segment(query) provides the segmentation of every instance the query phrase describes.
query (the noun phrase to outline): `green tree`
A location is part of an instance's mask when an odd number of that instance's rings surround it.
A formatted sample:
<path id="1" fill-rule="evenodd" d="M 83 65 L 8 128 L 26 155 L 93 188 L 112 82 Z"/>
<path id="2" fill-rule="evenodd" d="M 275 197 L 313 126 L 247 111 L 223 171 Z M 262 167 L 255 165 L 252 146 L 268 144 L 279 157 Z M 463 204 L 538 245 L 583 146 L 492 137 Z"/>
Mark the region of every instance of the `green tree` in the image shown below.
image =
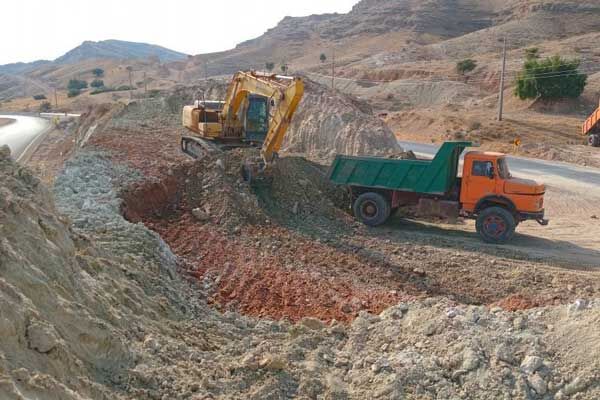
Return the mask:
<path id="1" fill-rule="evenodd" d="M 271 62 L 266 62 L 265 66 L 267 70 L 267 71 L 271 72 L 275 67 L 275 63 Z"/>
<path id="2" fill-rule="evenodd" d="M 456 68 L 457 72 L 461 75 L 464 75 L 469 72 L 474 70 L 475 69 L 477 65 L 475 60 L 470 59 L 466 59 L 461 61 L 460 61 L 456 64 Z"/>
<path id="3" fill-rule="evenodd" d="M 324 63 L 327 59 L 327 55 L 326 57 L 325 53 L 321 53 L 320 58 L 321 63 Z"/>
<path id="4" fill-rule="evenodd" d="M 538 98 L 545 99 L 576 98 L 581 95 L 587 82 L 587 75 L 578 71 L 580 64 L 580 60 L 575 59 L 571 60 L 564 59 L 557 55 L 543 60 L 533 59 L 529 59 L 524 63 L 523 68 L 518 75 L 514 92 L 520 99 L 534 99 Z"/>
<path id="5" fill-rule="evenodd" d="M 525 56 L 527 60 L 538 59 L 540 58 L 539 53 L 539 49 L 537 48 L 528 48 L 526 49 L 525 50 Z"/>
<path id="6" fill-rule="evenodd" d="M 88 85 L 86 81 L 82 80 L 75 79 L 71 79 L 68 84 L 68 88 L 69 90 L 73 89 L 77 89 L 79 90 L 87 88 Z"/>
<path id="7" fill-rule="evenodd" d="M 70 88 L 67 94 L 69 98 L 75 97 L 79 95 L 80 95 L 81 91 L 80 89 L 76 88 Z"/>
<path id="8" fill-rule="evenodd" d="M 96 88 L 104 87 L 104 83 L 103 80 L 98 79 L 94 79 L 90 84 L 91 87 Z"/>
<path id="9" fill-rule="evenodd" d="M 285 63 L 282 63 L 280 67 L 282 72 L 285 73 L 289 70 L 289 66 Z"/>
<path id="10" fill-rule="evenodd" d="M 93 75 L 98 78 L 103 77 L 104 75 L 104 70 L 100 68 L 96 68 L 92 70 Z"/>

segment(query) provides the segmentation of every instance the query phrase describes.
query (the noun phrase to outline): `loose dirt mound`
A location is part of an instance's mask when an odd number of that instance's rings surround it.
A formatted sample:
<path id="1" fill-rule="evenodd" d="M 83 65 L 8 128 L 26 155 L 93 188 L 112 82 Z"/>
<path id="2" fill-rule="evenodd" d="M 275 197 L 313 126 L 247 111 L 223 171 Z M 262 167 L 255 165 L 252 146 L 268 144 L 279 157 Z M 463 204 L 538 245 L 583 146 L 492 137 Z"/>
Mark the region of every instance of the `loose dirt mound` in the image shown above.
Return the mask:
<path id="1" fill-rule="evenodd" d="M 310 157 L 328 158 L 337 153 L 354 155 L 365 154 L 391 154 L 402 151 L 392 132 L 373 112 L 369 104 L 350 95 L 335 91 L 308 78 L 304 78 L 305 86 L 305 93 L 284 140 L 282 150 L 293 153 L 302 153 Z M 194 87 L 181 87 L 174 90 L 167 100 L 169 104 L 182 106 L 202 97 L 212 100 L 220 100 L 224 98 L 228 83 L 224 81 L 209 81 Z M 174 107 L 179 111 L 181 107 Z"/>
<path id="2" fill-rule="evenodd" d="M 354 155 L 367 154 L 386 154 L 398 152 L 402 150 L 392 132 L 381 120 L 376 117 L 368 103 L 359 100 L 352 96 L 335 91 L 313 81 L 305 79 L 305 92 L 304 97 L 294 117 L 288 134 L 284 142 L 284 149 L 291 152 L 296 152 L 323 157 L 330 157 L 337 153 Z"/>
<path id="3" fill-rule="evenodd" d="M 168 216 L 170 211 L 190 214 L 202 222 L 210 222 L 226 228 L 230 231 L 237 231 L 245 225 L 267 225 L 274 221 L 284 226 L 308 230 L 312 228 L 315 233 L 333 233 L 332 226 L 341 229 L 347 228 L 352 219 L 341 209 L 346 208 L 349 200 L 347 191 L 328 182 L 325 167 L 300 157 L 285 157 L 277 160 L 267 173 L 270 183 L 252 188 L 242 180 L 241 167 L 245 159 L 255 159 L 258 155 L 258 149 L 237 149 L 232 151 L 210 156 L 196 162 L 183 165 L 170 171 L 162 180 L 152 179 L 132 185 L 124 192 L 123 214 L 130 220 L 138 222 L 147 218 Z"/>

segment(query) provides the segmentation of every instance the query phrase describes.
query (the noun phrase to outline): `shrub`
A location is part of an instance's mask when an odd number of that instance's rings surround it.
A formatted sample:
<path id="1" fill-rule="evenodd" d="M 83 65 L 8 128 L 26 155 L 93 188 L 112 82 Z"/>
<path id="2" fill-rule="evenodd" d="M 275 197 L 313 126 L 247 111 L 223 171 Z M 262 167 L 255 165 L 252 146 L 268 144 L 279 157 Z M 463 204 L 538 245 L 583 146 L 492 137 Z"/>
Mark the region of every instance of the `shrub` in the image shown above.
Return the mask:
<path id="1" fill-rule="evenodd" d="M 273 62 L 266 62 L 265 66 L 267 70 L 267 71 L 271 72 L 274 69 L 275 65 Z"/>
<path id="2" fill-rule="evenodd" d="M 74 89 L 84 89 L 88 87 L 87 81 L 75 79 L 71 79 L 68 84 L 68 88 L 69 90 Z"/>
<path id="3" fill-rule="evenodd" d="M 534 99 L 538 98 L 545 99 L 576 98 L 581 95 L 587 82 L 587 75 L 579 72 L 580 60 L 565 60 L 558 56 L 554 56 L 540 61 L 537 59 L 529 59 L 524 63 L 522 71 L 518 75 L 514 92 L 520 99 Z"/>
<path id="4" fill-rule="evenodd" d="M 99 78 L 100 76 L 101 78 L 104 74 L 104 70 L 100 68 L 96 68 L 92 70 L 93 75 Z"/>
<path id="5" fill-rule="evenodd" d="M 43 94 L 37 94 L 39 95 L 34 95 L 33 98 L 35 100 L 45 100 L 48 98 Z"/>
<path id="6" fill-rule="evenodd" d="M 320 60 L 323 64 L 327 59 L 327 56 L 323 53 L 322 52 L 320 56 Z"/>
<path id="7" fill-rule="evenodd" d="M 475 69 L 477 65 L 475 60 L 470 59 L 464 59 L 466 60 L 459 61 L 456 65 L 456 69 L 459 74 L 463 75 Z"/>
<path id="8" fill-rule="evenodd" d="M 103 80 L 97 79 L 96 79 L 92 81 L 90 85 L 91 87 L 96 88 L 104 87 L 104 83 Z"/>
<path id="9" fill-rule="evenodd" d="M 81 90 L 77 88 L 70 88 L 67 94 L 69 98 L 75 97 L 81 94 Z"/>

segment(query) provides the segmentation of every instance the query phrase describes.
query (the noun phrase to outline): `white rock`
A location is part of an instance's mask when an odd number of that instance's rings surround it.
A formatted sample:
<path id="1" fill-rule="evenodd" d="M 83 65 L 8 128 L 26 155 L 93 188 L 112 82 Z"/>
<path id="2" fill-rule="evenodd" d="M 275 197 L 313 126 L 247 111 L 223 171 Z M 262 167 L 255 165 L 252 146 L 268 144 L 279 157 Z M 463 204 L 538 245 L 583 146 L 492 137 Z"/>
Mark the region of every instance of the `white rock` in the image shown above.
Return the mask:
<path id="1" fill-rule="evenodd" d="M 48 353 L 58 345 L 58 338 L 53 327 L 41 322 L 35 322 L 27 327 L 27 338 L 30 346 L 28 347 L 41 353 Z"/>
<path id="2" fill-rule="evenodd" d="M 569 309 L 572 311 L 581 311 L 587 308 L 588 306 L 588 302 L 584 299 L 576 299 L 574 303 L 569 306 Z"/>
<path id="3" fill-rule="evenodd" d="M 576 377 L 575 379 L 565 386 L 563 390 L 566 395 L 570 396 L 574 394 L 582 391 L 587 387 L 587 383 L 584 379 L 580 377 Z"/>
<path id="4" fill-rule="evenodd" d="M 192 215 L 198 220 L 203 222 L 208 220 L 211 218 L 210 217 L 206 212 L 199 208 L 196 208 L 192 210 Z"/>
<path id="5" fill-rule="evenodd" d="M 543 362 L 543 361 L 540 357 L 534 356 L 527 356 L 522 362 L 520 367 L 523 372 L 528 374 L 532 374 L 536 371 L 542 366 Z"/>
<path id="6" fill-rule="evenodd" d="M 538 395 L 543 396 L 547 391 L 547 384 L 545 380 L 537 374 L 532 374 L 534 375 L 530 375 L 527 379 L 530 387 L 535 390 L 535 391 Z"/>

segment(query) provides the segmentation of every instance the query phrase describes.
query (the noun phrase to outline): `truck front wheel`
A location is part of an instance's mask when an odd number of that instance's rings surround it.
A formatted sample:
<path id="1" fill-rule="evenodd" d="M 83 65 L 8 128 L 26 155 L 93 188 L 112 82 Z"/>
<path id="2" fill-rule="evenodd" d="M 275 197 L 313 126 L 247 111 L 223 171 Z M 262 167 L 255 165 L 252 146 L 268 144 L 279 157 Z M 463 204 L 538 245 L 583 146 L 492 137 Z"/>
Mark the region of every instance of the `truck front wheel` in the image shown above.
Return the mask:
<path id="1" fill-rule="evenodd" d="M 600 147 L 600 134 L 590 134 L 588 137 L 588 144 L 593 147 Z"/>
<path id="2" fill-rule="evenodd" d="M 383 224 L 388 218 L 391 212 L 391 208 L 388 200 L 380 194 L 372 192 L 368 192 L 360 195 L 355 201 L 353 205 L 353 211 L 356 218 L 367 226 L 378 226 Z"/>
<path id="3" fill-rule="evenodd" d="M 488 243 L 499 244 L 503 244 L 510 240 L 513 236 L 515 231 L 516 223 L 514 216 L 507 210 L 501 207 L 490 207 L 481 211 L 476 221 L 476 228 L 477 232 L 484 241 Z"/>

